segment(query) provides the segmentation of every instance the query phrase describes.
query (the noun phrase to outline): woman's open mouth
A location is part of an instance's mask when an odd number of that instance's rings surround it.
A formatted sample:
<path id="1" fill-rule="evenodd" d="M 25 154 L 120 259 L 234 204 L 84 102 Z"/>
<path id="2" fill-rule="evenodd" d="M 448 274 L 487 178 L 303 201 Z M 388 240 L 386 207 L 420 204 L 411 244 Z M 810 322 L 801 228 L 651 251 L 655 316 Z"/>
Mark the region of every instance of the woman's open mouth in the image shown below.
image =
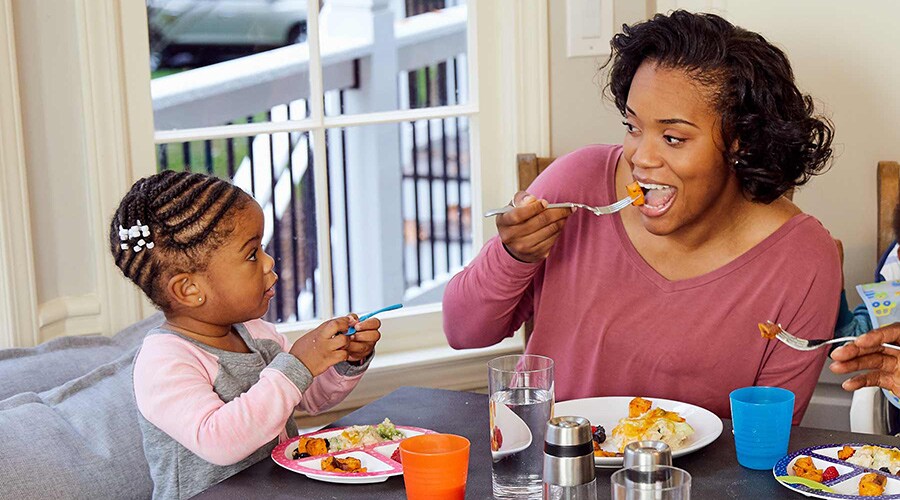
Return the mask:
<path id="1" fill-rule="evenodd" d="M 677 195 L 677 189 L 669 185 L 648 183 L 639 181 L 637 182 L 644 192 L 645 203 L 638 208 L 643 215 L 647 217 L 659 217 L 666 213 L 672 205 Z"/>
<path id="2" fill-rule="evenodd" d="M 275 294 L 275 283 L 273 283 L 273 285 L 264 292 L 264 298 L 269 299 L 273 298 Z"/>

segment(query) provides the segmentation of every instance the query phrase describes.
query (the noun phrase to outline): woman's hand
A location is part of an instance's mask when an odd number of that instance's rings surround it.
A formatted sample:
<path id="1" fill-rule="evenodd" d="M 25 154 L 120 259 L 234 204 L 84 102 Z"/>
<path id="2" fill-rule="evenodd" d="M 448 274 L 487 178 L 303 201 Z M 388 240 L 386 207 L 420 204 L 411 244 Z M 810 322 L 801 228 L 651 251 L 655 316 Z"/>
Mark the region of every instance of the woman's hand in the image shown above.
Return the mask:
<path id="1" fill-rule="evenodd" d="M 500 237 L 507 250 L 512 256 L 521 261 L 530 263 L 539 262 L 548 256 L 563 227 L 568 216 L 573 213 L 573 209 L 564 208 L 556 209 L 546 209 L 547 201 L 538 199 L 524 191 L 519 191 L 514 198 L 514 209 L 497 217 L 496 222 Z"/>
<path id="2" fill-rule="evenodd" d="M 363 360 L 373 352 L 375 345 L 381 337 L 379 330 L 381 323 L 379 319 L 373 317 L 361 322 L 351 322 L 350 326 L 355 326 L 356 331 L 353 335 L 349 336 L 350 341 L 346 348 L 348 355 L 347 360 L 351 362 L 358 362 Z"/>
<path id="3" fill-rule="evenodd" d="M 352 340 L 345 333 L 357 320 L 351 315 L 330 320 L 299 338 L 292 346 L 289 352 L 300 360 L 314 376 L 321 374 L 330 367 L 342 361 L 347 360 L 350 354 L 347 349 Z"/>
<path id="4" fill-rule="evenodd" d="M 868 386 L 876 386 L 891 390 L 896 394 L 900 394 L 900 351 L 883 347 L 882 343 L 896 343 L 900 337 L 900 324 L 893 324 L 868 332 L 855 340 L 833 351 L 831 356 L 834 361 L 829 367 L 832 372 L 838 374 L 845 374 L 863 370 L 869 370 L 843 382 L 842 386 L 846 391 L 851 391 Z"/>

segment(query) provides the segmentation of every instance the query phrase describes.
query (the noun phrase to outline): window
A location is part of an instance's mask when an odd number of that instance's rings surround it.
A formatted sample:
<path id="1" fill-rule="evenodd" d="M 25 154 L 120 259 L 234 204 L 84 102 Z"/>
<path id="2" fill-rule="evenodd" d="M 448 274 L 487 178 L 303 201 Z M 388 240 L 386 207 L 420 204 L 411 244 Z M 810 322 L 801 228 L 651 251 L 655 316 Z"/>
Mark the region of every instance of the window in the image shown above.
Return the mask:
<path id="1" fill-rule="evenodd" d="M 282 264 L 297 276 L 280 296 L 296 294 L 297 300 L 283 305 L 281 329 L 291 338 L 333 313 L 379 307 L 388 293 L 402 294 L 407 307 L 385 320 L 377 359 L 349 406 L 414 379 L 418 384 L 459 389 L 476 388 L 484 384 L 484 362 L 493 356 L 522 349 L 519 338 L 486 349 L 455 352 L 446 346 L 441 327 L 440 283 L 473 254 L 494 231 L 477 216 L 486 207 L 503 205 L 515 189 L 514 155 L 521 150 L 548 155 L 546 50 L 547 3 L 540 0 L 458 2 L 439 12 L 406 10 L 411 3 L 398 0 L 360 0 L 370 25 L 414 41 L 380 54 L 397 71 L 378 88 L 391 94 L 375 108 L 360 97 L 372 68 L 358 39 L 368 36 L 361 28 L 356 40 L 340 42 L 328 23 L 337 16 L 326 0 L 318 11 L 307 8 L 307 32 L 288 45 L 238 48 L 224 60 L 196 58 L 189 52 L 156 66 L 182 64 L 167 77 L 151 80 L 146 3 L 75 0 L 58 9 L 40 3 L 0 1 L 16 39 L 2 42 L 8 54 L 22 53 L 8 83 L 20 85 L 22 107 L 1 107 L 4 177 L 17 194 L 28 177 L 26 195 L 0 198 L 0 229 L 18 235 L 0 253 L 0 286 L 9 318 L 36 318 L 8 331 L 38 332 L 35 336 L 4 339 L 6 345 L 29 345 L 61 335 L 115 332 L 153 310 L 109 262 L 106 225 L 122 193 L 135 180 L 162 168 L 189 168 L 235 176 L 267 199 L 266 211 L 283 217 L 277 237 L 272 223 L 270 239 L 284 241 Z M 186 80 L 196 88 L 190 96 L 179 95 L 193 123 L 173 124 L 168 113 Z M 224 92 L 259 86 L 260 68 L 267 64 L 284 70 L 264 73 L 269 82 L 251 103 Z M 235 81 L 230 68 L 253 63 L 252 77 Z M 359 191 L 373 199 L 365 211 L 353 206 Z M 11 86 L 0 87 L 5 102 L 18 100 Z M 58 103 L 63 114 L 46 114 L 45 102 Z M 66 193 L 72 199 L 61 205 L 54 193 Z M 215 95 L 215 105 L 196 106 Z M 13 229 L 27 226 L 30 215 L 32 233 Z M 87 185 L 72 190 L 72 178 Z M 265 5 L 281 5 L 287 1 L 265 0 Z M 44 61 L 56 62 L 49 74 Z M 361 230 L 379 236 L 366 240 Z M 381 215 L 388 206 L 394 215 Z"/>
<path id="2" fill-rule="evenodd" d="M 279 323 L 314 322 L 350 311 L 363 312 L 399 301 L 412 308 L 439 303 L 445 282 L 472 257 L 470 138 L 469 118 L 478 111 L 469 97 L 468 10 L 467 0 L 418 0 L 348 3 L 323 1 L 318 5 L 296 0 L 148 0 L 151 82 L 158 169 L 202 171 L 230 179 L 256 198 L 266 213 L 265 246 L 281 276 L 267 319 Z"/>

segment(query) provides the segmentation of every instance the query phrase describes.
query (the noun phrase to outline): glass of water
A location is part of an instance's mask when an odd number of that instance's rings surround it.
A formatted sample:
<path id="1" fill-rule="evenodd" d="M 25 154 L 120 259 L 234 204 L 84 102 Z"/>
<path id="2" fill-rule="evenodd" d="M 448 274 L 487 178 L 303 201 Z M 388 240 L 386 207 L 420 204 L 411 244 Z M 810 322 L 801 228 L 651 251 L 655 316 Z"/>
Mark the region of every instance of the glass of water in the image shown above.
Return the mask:
<path id="1" fill-rule="evenodd" d="M 493 497 L 501 499 L 542 498 L 543 451 L 544 435 L 548 421 L 552 416 L 554 397 L 554 364 L 552 359 L 543 356 L 526 354 L 498 357 L 488 362 L 490 403 L 490 438 L 492 457 Z"/>

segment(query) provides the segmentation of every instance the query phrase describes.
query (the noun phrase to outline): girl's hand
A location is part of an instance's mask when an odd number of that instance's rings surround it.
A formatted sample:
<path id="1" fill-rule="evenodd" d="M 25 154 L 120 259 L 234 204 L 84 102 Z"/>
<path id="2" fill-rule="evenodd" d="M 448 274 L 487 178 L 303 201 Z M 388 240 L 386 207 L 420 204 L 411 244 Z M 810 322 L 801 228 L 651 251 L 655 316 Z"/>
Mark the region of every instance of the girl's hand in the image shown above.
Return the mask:
<path id="1" fill-rule="evenodd" d="M 868 370 L 843 382 L 842 387 L 848 391 L 854 391 L 865 386 L 878 386 L 892 391 L 896 394 L 900 394 L 900 351 L 883 347 L 882 343 L 896 343 L 900 338 L 900 324 L 893 324 L 869 332 L 861 336 L 852 342 L 834 350 L 830 355 L 834 361 L 829 367 L 831 371 L 837 374 L 846 374 L 863 370 Z"/>
<path id="2" fill-rule="evenodd" d="M 292 346 L 289 352 L 300 360 L 314 376 L 321 374 L 330 367 L 340 362 L 348 359 L 349 353 L 347 347 L 352 340 L 344 334 L 356 320 L 353 316 L 345 316 L 330 320 L 299 338 Z"/>
<path id="3" fill-rule="evenodd" d="M 358 362 L 363 360 L 373 352 L 375 345 L 381 337 L 379 330 L 381 323 L 379 319 L 373 317 L 361 322 L 351 322 L 349 326 L 355 326 L 356 331 L 353 335 L 349 336 L 350 342 L 346 348 L 349 355 L 347 360 L 351 362 Z"/>
<path id="4" fill-rule="evenodd" d="M 501 240 L 509 253 L 518 260 L 529 263 L 538 262 L 546 258 L 564 225 L 567 217 L 573 213 L 573 209 L 564 208 L 556 209 L 546 209 L 547 204 L 546 200 L 539 200 L 524 191 L 519 191 L 514 198 L 514 204 L 516 208 L 495 218 Z"/>

